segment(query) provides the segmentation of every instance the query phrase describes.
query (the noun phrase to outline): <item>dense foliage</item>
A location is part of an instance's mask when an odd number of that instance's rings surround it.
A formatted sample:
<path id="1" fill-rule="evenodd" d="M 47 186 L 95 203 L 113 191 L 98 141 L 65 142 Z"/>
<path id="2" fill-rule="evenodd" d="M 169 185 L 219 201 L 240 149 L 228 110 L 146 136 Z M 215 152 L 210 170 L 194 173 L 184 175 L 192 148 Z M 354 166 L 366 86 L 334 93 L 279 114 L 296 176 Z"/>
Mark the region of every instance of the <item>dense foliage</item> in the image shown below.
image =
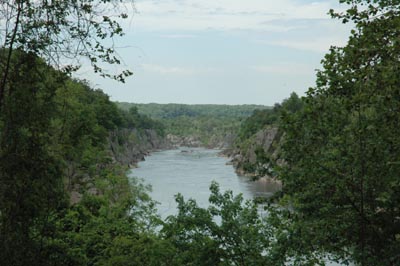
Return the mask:
<path id="1" fill-rule="evenodd" d="M 240 120 L 236 118 L 220 118 L 212 116 L 208 117 L 209 116 L 197 117 L 193 118 L 185 116 L 182 116 L 171 119 L 165 119 L 161 121 L 165 127 L 165 133 L 180 137 L 188 137 L 199 141 L 201 145 L 211 147 L 222 147 L 228 145 L 233 140 L 240 125 Z"/>
<path id="2" fill-rule="evenodd" d="M 189 117 L 206 117 L 229 118 L 244 118 L 250 116 L 254 110 L 270 109 L 269 107 L 260 105 L 220 105 L 204 104 L 198 105 L 176 104 L 158 104 L 154 103 L 146 104 L 137 104 L 120 102 L 118 104 L 121 108 L 126 110 L 133 106 L 137 107 L 139 112 L 149 116 L 155 119 L 168 119 L 180 117 L 184 116 Z"/>
<path id="3" fill-rule="evenodd" d="M 150 117 L 156 120 L 165 127 L 165 134 L 185 138 L 191 138 L 197 141 L 202 145 L 212 147 L 221 147 L 229 145 L 235 137 L 241 124 L 242 120 L 251 115 L 254 110 L 264 110 L 268 111 L 270 108 L 258 105 L 196 105 L 174 104 L 157 104 L 153 103 L 149 104 L 118 103 L 119 107 L 124 110 L 131 108 L 136 108 L 139 113 Z"/>
<path id="4" fill-rule="evenodd" d="M 251 116 L 246 119 L 241 125 L 238 135 L 238 142 L 242 142 L 252 137 L 253 135 L 267 126 L 275 126 L 275 127 L 279 126 L 280 121 L 280 117 L 285 113 L 294 113 L 298 111 L 302 108 L 302 103 L 300 99 L 297 94 L 293 92 L 290 97 L 282 101 L 282 103 L 276 103 L 273 109 L 254 110 Z"/>
<path id="5" fill-rule="evenodd" d="M 77 69 L 79 63 L 76 59 L 87 58 L 94 69 L 104 77 L 109 77 L 122 81 L 131 73 L 127 71 L 111 74 L 103 69 L 102 63 L 119 64 L 112 45 L 107 45 L 104 39 L 123 35 L 119 20 L 128 16 L 120 11 L 120 1 L 42 1 L 19 0 L 17 1 L 1 1 L 0 26 L 0 198 L 0 262 L 5 265 L 80 265 L 76 261 L 80 260 L 79 250 L 84 250 L 83 246 L 78 250 L 67 243 L 71 238 L 60 238 L 63 218 L 71 209 L 69 196 L 74 201 L 73 194 L 84 195 L 89 194 L 104 197 L 105 206 L 118 205 L 110 199 L 128 197 L 129 193 L 123 169 L 111 164 L 107 149 L 107 141 L 108 131 L 120 124 L 120 113 L 102 92 L 91 90 L 84 84 L 71 81 L 66 75 Z M 125 188 L 117 192 L 113 190 L 120 186 Z M 105 184 L 102 191 L 97 183 Z M 50 65 L 63 71 L 55 71 Z M 73 233 L 80 234 L 79 230 L 74 229 Z M 128 213 L 126 207 L 122 213 Z"/>
<path id="6" fill-rule="evenodd" d="M 211 194 L 209 199 L 210 205 L 207 209 L 198 207 L 195 201 L 191 200 L 185 201 L 181 195 L 176 196 L 179 212 L 176 216 L 172 216 L 168 218 L 161 232 L 162 236 L 169 241 L 175 250 L 171 265 L 270 265 L 272 262 L 271 244 L 274 240 L 274 228 L 264 219 L 259 214 L 257 205 L 249 201 L 244 203 L 241 195 L 235 196 L 229 191 L 222 193 L 219 189 L 218 184 L 214 183 L 210 186 Z"/>
<path id="7" fill-rule="evenodd" d="M 400 110 L 400 4 L 396 1 L 340 0 L 352 6 L 341 14 L 330 12 L 344 22 L 353 21 L 356 25 L 346 47 L 332 48 L 323 61 L 323 70 L 318 72 L 316 86 L 301 100 L 294 94 L 272 110 L 257 111 L 244 122 L 239 132 L 239 147 L 265 127 L 279 127 L 283 137 L 275 170 L 283 184 L 283 190 L 275 198 L 275 204 L 265 206 L 267 213 L 263 218 L 258 211 L 260 207 L 228 192 L 221 193 L 216 183 L 211 185 L 210 207 L 201 209 L 194 201 L 177 196 L 178 214 L 161 222 L 155 212 L 155 204 L 146 193 L 148 188 L 136 179 L 127 179 L 125 168 L 116 162 L 109 148 L 109 133 L 118 129 L 154 130 L 162 134 L 175 131 L 193 130 L 193 134 L 212 131 L 216 124 L 226 121 L 226 127 L 219 125 L 224 135 L 236 125 L 235 117 L 245 117 L 246 110 L 237 113 L 228 108 L 224 111 L 212 106 L 205 113 L 196 107 L 174 106 L 157 113 L 167 120 L 167 127 L 140 113 L 140 107 L 120 111 L 102 91 L 92 89 L 84 82 L 70 79 L 65 73 L 57 71 L 39 56 L 61 42 L 56 37 L 60 28 L 48 18 L 59 18 L 65 28 L 68 16 L 59 12 L 81 8 L 87 16 L 92 12 L 87 6 L 74 6 L 75 1 L 53 1 L 54 7 L 47 1 L 11 1 L 9 6 L 15 14 L 5 18 L 9 25 L 18 24 L 6 37 L 5 48 L 0 51 L 2 81 L 0 88 L 0 260 L 2 264 L 14 266 L 39 265 L 91 265 L 95 266 L 152 265 L 323 265 L 327 258 L 363 266 L 400 266 L 400 162 L 399 116 Z M 89 24 L 96 29 L 106 22 L 117 35 L 120 28 L 113 28 L 114 23 L 104 16 L 101 24 Z M 270 159 L 265 150 L 258 150 L 258 155 L 264 160 Z M 48 11 L 46 21 L 38 19 L 43 14 L 40 8 Z"/>
<path id="8" fill-rule="evenodd" d="M 130 1 L 124 1 L 125 5 L 119 0 L 107 0 L 99 1 L 95 0 L 79 1 L 72 0 L 58 1 L 39 0 L 35 1 L 29 0 L 0 0 L 1 8 L 0 18 L 1 22 L 0 27 L 0 47 L 6 49 L 1 65 L 2 69 L 0 77 L 0 107 L 5 95 L 5 91 L 10 89 L 8 81 L 12 64 L 11 59 L 15 50 L 20 50 L 41 57 L 45 62 L 62 71 L 69 73 L 79 68 L 81 58 L 87 59 L 94 71 L 104 77 L 109 77 L 121 81 L 133 73 L 127 70 L 112 74 L 104 69 L 104 64 L 120 64 L 120 60 L 115 52 L 113 43 L 104 41 L 124 35 L 120 22 L 129 17 L 126 13 L 126 7 Z"/>
<path id="9" fill-rule="evenodd" d="M 283 124 L 285 135 L 283 159 L 287 162 L 279 174 L 284 183 L 284 200 L 291 203 L 293 210 L 291 220 L 295 228 L 303 227 L 300 237 L 308 240 L 303 249 L 312 249 L 333 254 L 343 258 L 349 258 L 361 265 L 400 265 L 400 184 L 399 169 L 400 144 L 399 137 L 400 85 L 399 50 L 400 20 L 400 6 L 398 1 L 342 1 L 353 5 L 345 12 L 335 15 L 345 22 L 352 20 L 356 26 L 345 48 L 332 48 L 323 61 L 324 69 L 318 72 L 316 87 L 309 90 L 304 102 L 304 109 L 295 115 L 287 116 Z"/>
<path id="10" fill-rule="evenodd" d="M 137 108 L 132 106 L 128 110 L 120 109 L 119 108 L 121 115 L 122 113 L 122 126 L 125 128 L 135 129 L 133 128 L 142 129 L 152 129 L 156 130 L 162 137 L 165 134 L 164 129 L 165 131 L 165 126 L 160 122 L 153 119 L 152 119 L 146 115 L 139 113 L 138 109 Z"/>
<path id="11" fill-rule="evenodd" d="M 233 158 L 233 164 L 239 174 L 249 175 L 256 179 L 268 175 L 273 175 L 271 166 L 273 161 L 277 159 L 277 155 L 283 133 L 280 127 L 281 117 L 286 114 L 296 113 L 302 109 L 303 103 L 296 93 L 293 92 L 290 97 L 282 101 L 282 103 L 276 103 L 273 109 L 255 110 L 252 115 L 243 121 L 240 126 L 237 136 L 230 148 L 225 152 Z"/>
<path id="12" fill-rule="evenodd" d="M 146 189 L 138 183 L 130 185 L 125 174 L 125 169 L 113 163 L 107 141 L 110 130 L 127 126 L 149 128 L 152 124 L 150 120 L 133 112 L 121 112 L 108 98 L 103 92 L 91 89 L 86 83 L 71 80 L 63 74 L 49 67 L 35 55 L 20 52 L 14 54 L 9 85 L 13 89 L 7 92 L 0 118 L 0 134 L 1 138 L 0 159 L 0 260 L 6 265 L 93 265 L 98 260 L 105 260 L 104 251 L 108 248 L 113 248 L 113 241 L 122 235 L 138 238 L 143 234 L 151 234 L 149 216 L 153 217 L 153 204 L 146 194 Z M 104 237 L 109 229 L 109 238 Z M 101 238 L 104 244 L 98 242 Z"/>

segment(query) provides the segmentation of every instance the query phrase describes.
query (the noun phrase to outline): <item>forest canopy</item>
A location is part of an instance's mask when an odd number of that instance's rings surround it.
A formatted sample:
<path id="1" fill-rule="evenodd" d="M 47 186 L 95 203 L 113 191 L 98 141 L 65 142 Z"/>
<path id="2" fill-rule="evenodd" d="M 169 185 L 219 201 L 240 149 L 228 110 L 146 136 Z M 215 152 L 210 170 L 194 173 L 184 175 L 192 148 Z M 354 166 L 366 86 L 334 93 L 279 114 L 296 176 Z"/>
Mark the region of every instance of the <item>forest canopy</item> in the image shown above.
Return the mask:
<path id="1" fill-rule="evenodd" d="M 345 10 L 339 13 L 331 11 L 331 15 L 345 23 L 351 22 L 355 24 L 346 47 L 332 47 L 322 62 L 322 69 L 317 72 L 316 84 L 301 98 L 294 94 L 271 110 L 256 106 L 245 106 L 241 109 L 172 105 L 165 109 L 159 105 L 140 106 L 120 110 L 102 91 L 92 89 L 87 82 L 72 79 L 69 74 L 78 66 L 72 63 L 62 68 L 62 60 L 77 56 L 87 58 L 97 73 L 122 81 L 130 72 L 109 74 L 101 63 L 118 64 L 119 60 L 103 41 L 123 34 L 118 21 L 128 16 L 123 12 L 115 12 L 123 1 L 36 1 L 2 1 L 1 23 L 0 78 L 0 261 L 5 265 L 19 266 L 34 265 L 97 265 L 324 265 L 327 260 L 364 266 L 400 266 L 400 139 L 399 135 L 400 115 L 400 3 L 396 1 L 342 0 Z M 244 202 L 242 196 L 220 191 L 218 184 L 210 185 L 210 206 L 201 209 L 194 200 L 177 195 L 178 213 L 163 222 L 156 213 L 156 204 L 148 195 L 148 187 L 135 178 L 128 179 L 126 166 L 117 162 L 110 146 L 110 136 L 116 130 L 156 131 L 162 136 L 173 130 L 183 132 L 178 123 L 168 128 L 153 117 L 163 118 L 172 125 L 174 120 L 197 132 L 196 122 L 212 128 L 214 124 L 226 121 L 239 130 L 239 146 L 259 130 L 272 125 L 282 134 L 275 159 L 268 161 L 283 189 L 262 207 L 251 201 Z M 259 207 L 266 208 L 268 215 L 261 217 L 257 211 Z M 243 116 L 242 124 L 232 123 L 236 116 Z M 141 114 L 140 108 L 148 108 L 148 115 Z M 220 116 L 213 121 L 207 118 L 212 115 Z M 265 159 L 268 154 L 259 154 Z"/>

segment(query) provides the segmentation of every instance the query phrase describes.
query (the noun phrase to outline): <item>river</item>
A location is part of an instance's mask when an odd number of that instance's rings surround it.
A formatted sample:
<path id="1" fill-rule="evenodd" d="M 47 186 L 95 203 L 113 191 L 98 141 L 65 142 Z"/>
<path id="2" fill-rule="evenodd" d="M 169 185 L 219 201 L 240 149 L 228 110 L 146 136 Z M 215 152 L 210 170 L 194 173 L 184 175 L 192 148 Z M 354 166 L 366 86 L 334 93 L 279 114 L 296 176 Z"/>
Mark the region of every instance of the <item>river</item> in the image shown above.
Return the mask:
<path id="1" fill-rule="evenodd" d="M 173 196 L 180 193 L 187 199 L 194 198 L 200 207 L 208 207 L 208 199 L 210 194 L 209 187 L 212 181 L 218 182 L 222 191 L 232 190 L 235 195 L 241 193 L 245 199 L 252 199 L 258 196 L 269 196 L 279 188 L 279 185 L 273 182 L 262 180 L 254 182 L 245 177 L 238 176 L 231 165 L 227 165 L 228 159 L 218 155 L 220 151 L 216 150 L 201 148 L 189 148 L 181 147 L 180 149 L 155 152 L 144 161 L 139 163 L 139 167 L 132 170 L 131 175 L 141 178 L 152 187 L 151 197 L 159 203 L 158 210 L 162 218 L 177 213 L 176 204 Z"/>
<path id="2" fill-rule="evenodd" d="M 130 175 L 143 179 L 145 183 L 151 185 L 152 189 L 150 196 L 159 203 L 158 208 L 159 213 L 164 220 L 167 216 L 177 214 L 177 206 L 175 202 L 174 195 L 181 193 L 186 199 L 190 198 L 195 199 L 200 207 L 207 207 L 210 193 L 209 188 L 212 181 L 218 182 L 222 191 L 231 190 L 236 195 L 241 193 L 245 199 L 252 199 L 255 197 L 266 197 L 270 196 L 279 189 L 279 185 L 275 182 L 264 180 L 255 181 L 250 181 L 248 177 L 238 176 L 231 165 L 227 165 L 228 159 L 218 155 L 220 151 L 216 150 L 201 148 L 188 148 L 182 147 L 175 150 L 168 150 L 154 153 L 150 156 L 146 157 L 145 161 L 139 163 L 138 168 L 132 170 Z M 341 265 L 331 262 L 327 262 L 327 266 L 337 266 Z"/>

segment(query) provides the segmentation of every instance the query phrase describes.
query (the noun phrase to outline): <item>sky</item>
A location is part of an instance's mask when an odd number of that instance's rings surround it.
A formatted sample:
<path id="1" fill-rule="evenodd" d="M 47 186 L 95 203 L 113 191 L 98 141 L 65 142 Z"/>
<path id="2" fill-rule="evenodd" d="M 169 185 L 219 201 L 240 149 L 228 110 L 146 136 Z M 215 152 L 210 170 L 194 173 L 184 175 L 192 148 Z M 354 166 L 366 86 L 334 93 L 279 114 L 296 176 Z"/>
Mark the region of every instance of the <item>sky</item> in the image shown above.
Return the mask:
<path id="1" fill-rule="evenodd" d="M 321 69 L 321 61 L 331 45 L 341 46 L 345 45 L 351 28 L 333 19 L 327 14 L 329 9 L 342 10 L 344 6 L 339 5 L 337 0 L 210 0 L 134 0 L 134 11 L 129 7 L 130 18 L 122 24 L 126 34 L 115 42 L 118 53 L 123 59 L 122 67 L 130 70 L 135 74 L 128 78 L 125 84 L 101 78 L 88 71 L 80 71 L 81 77 L 89 80 L 94 87 L 102 89 L 115 101 L 143 103 L 227 104 L 253 104 L 272 105 L 285 99 L 293 92 L 303 95 L 309 87 L 314 86 L 316 69 Z"/>

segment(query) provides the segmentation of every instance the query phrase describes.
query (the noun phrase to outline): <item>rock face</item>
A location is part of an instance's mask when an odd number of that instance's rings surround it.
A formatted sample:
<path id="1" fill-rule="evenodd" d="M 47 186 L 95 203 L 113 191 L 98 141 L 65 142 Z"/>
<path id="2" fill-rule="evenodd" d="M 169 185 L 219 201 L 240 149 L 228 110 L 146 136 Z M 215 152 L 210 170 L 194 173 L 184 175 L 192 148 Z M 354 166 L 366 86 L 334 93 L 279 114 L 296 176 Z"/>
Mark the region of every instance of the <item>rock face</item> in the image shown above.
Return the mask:
<path id="1" fill-rule="evenodd" d="M 109 132 L 108 142 L 109 150 L 112 160 L 118 164 L 128 167 L 135 167 L 138 162 L 144 160 L 145 156 L 154 151 L 158 150 L 171 148 L 171 145 L 166 141 L 165 137 L 159 135 L 155 130 L 147 129 L 138 130 L 136 129 L 117 129 Z M 85 173 L 82 175 L 79 171 L 79 167 L 74 164 L 74 162 L 70 162 L 66 170 L 66 188 L 70 193 L 70 203 L 73 204 L 80 202 L 83 196 L 83 191 L 93 195 L 97 195 L 100 193 L 96 187 L 94 181 L 89 175 Z"/>
<path id="2" fill-rule="evenodd" d="M 211 135 L 207 143 L 203 142 L 200 137 L 194 136 L 179 136 L 171 134 L 168 134 L 166 137 L 167 144 L 168 143 L 174 147 L 206 147 L 212 149 L 226 149 L 231 146 L 235 138 L 235 134 L 228 134 L 222 137 L 212 136 Z"/>
<path id="3" fill-rule="evenodd" d="M 179 136 L 171 134 L 168 134 L 166 137 L 167 142 L 171 144 L 174 147 L 178 147 L 182 146 L 187 147 L 198 147 L 203 146 L 202 142 L 197 137 L 193 136 Z"/>
<path id="4" fill-rule="evenodd" d="M 171 143 L 164 137 L 159 135 L 155 130 L 149 129 L 144 130 L 130 129 L 118 129 L 110 132 L 109 140 L 110 150 L 114 159 L 121 164 L 130 167 L 135 167 L 138 162 L 144 160 L 145 156 L 154 151 L 172 148 Z"/>
<path id="5" fill-rule="evenodd" d="M 231 158 L 230 164 L 232 164 L 238 174 L 243 175 L 253 176 L 257 174 L 257 169 L 260 167 L 268 168 L 268 165 L 258 165 L 257 151 L 261 150 L 270 157 L 275 157 L 278 148 L 281 135 L 277 127 L 268 127 L 259 131 L 244 142 L 237 146 L 231 145 L 234 141 L 234 136 L 228 136 L 224 139 L 216 139 L 205 145 L 199 139 L 194 136 L 178 136 L 170 134 L 166 136 L 161 136 L 154 130 L 120 129 L 110 132 L 109 139 L 109 146 L 112 156 L 116 162 L 129 167 L 136 167 L 138 162 L 144 160 L 146 156 L 155 151 L 176 148 L 181 146 L 190 147 L 206 147 L 210 148 L 223 149 L 223 155 L 227 156 Z"/>
<path id="6" fill-rule="evenodd" d="M 223 150 L 227 149 L 233 145 L 234 141 L 236 138 L 236 134 L 232 133 L 228 133 L 230 134 L 227 134 L 222 137 L 212 137 L 209 142 L 206 146 L 209 148 L 214 148 Z"/>
<path id="7" fill-rule="evenodd" d="M 112 160 L 118 164 L 131 168 L 136 167 L 138 162 L 142 161 L 152 152 L 161 150 L 172 149 L 182 146 L 191 147 L 204 147 L 205 145 L 200 139 L 194 136 L 186 136 L 182 137 L 170 134 L 166 136 L 159 135 L 156 130 L 150 129 L 134 129 L 122 128 L 109 132 L 108 143 L 109 150 Z M 82 191 L 85 191 L 96 196 L 99 193 L 91 179 L 87 175 L 79 176 L 78 178 L 78 168 L 72 161 L 68 166 L 66 173 L 67 179 L 66 183 L 67 189 L 70 193 L 70 200 L 71 204 L 75 204 L 81 201 L 83 196 Z M 209 145 L 209 148 L 224 148 L 235 138 L 231 137 L 230 139 L 222 140 L 217 139 Z"/>
<path id="8" fill-rule="evenodd" d="M 275 157 L 278 148 L 281 135 L 277 127 L 268 127 L 259 131 L 250 138 L 236 147 L 227 150 L 223 153 L 231 158 L 230 163 L 233 165 L 239 175 L 243 175 L 252 176 L 256 175 L 259 168 L 268 168 L 268 165 L 259 165 L 257 158 L 257 151 L 262 150 L 267 156 L 271 157 Z"/>
<path id="9" fill-rule="evenodd" d="M 110 132 L 109 139 L 109 149 L 115 161 L 123 165 L 130 167 L 135 167 L 138 162 L 144 160 L 144 158 L 152 152 L 160 150 L 171 149 L 177 148 L 182 146 L 187 147 L 204 147 L 220 149 L 224 149 L 231 145 L 235 137 L 230 135 L 223 139 L 211 138 L 210 143 L 204 144 L 197 136 L 180 136 L 169 134 L 166 136 L 161 136 L 154 130 L 149 129 L 145 130 L 129 129 L 119 129 Z"/>

